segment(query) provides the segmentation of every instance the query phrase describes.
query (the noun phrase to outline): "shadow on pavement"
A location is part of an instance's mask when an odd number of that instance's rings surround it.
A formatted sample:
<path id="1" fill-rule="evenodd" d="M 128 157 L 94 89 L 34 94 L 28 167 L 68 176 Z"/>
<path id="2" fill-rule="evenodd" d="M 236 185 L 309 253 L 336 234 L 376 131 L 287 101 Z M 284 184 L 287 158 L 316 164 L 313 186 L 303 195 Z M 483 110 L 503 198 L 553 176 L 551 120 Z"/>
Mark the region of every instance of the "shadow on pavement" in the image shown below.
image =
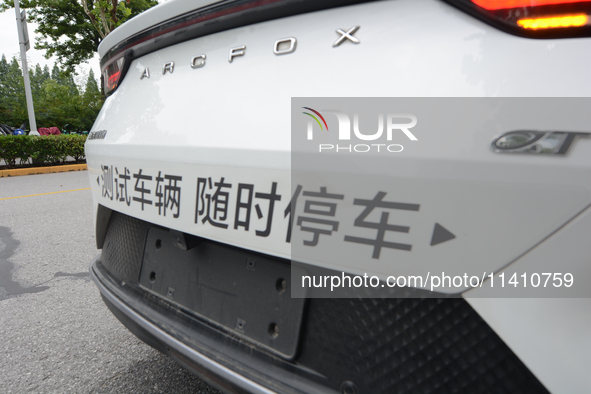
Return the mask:
<path id="1" fill-rule="evenodd" d="M 12 237 L 13 234 L 9 228 L 0 226 L 0 301 L 8 298 L 11 296 L 29 293 L 37 293 L 49 289 L 49 286 L 41 286 L 23 287 L 18 283 L 12 280 L 12 272 L 14 268 L 14 264 L 8 260 L 14 253 L 20 242 Z"/>

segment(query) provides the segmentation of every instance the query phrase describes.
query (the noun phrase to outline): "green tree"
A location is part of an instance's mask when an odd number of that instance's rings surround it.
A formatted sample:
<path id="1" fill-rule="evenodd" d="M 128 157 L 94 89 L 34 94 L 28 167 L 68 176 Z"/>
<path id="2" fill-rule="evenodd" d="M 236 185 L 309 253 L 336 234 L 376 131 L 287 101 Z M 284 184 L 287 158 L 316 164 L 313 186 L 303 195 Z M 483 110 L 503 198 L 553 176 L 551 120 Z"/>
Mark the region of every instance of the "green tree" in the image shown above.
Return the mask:
<path id="1" fill-rule="evenodd" d="M 50 78 L 51 77 L 48 66 L 46 64 L 43 69 L 43 79 L 44 81 Z"/>
<path id="2" fill-rule="evenodd" d="M 8 63 L 4 54 L 2 54 L 2 57 L 0 61 L 0 76 L 4 75 L 4 73 L 6 73 L 8 69 Z"/>
<path id="3" fill-rule="evenodd" d="M 51 79 L 59 83 L 61 83 L 63 82 L 59 68 L 57 64 L 54 64 L 54 65 L 51 72 Z"/>
<path id="4" fill-rule="evenodd" d="M 84 97 L 92 98 L 96 96 L 95 95 L 100 93 L 94 73 L 92 69 L 90 69 L 89 73 L 85 87 L 84 93 Z"/>
<path id="5" fill-rule="evenodd" d="M 68 89 L 69 94 L 73 96 L 79 96 L 80 94 L 79 90 L 75 82 L 72 74 L 64 74 L 62 78 L 62 81 L 63 79 L 65 85 Z"/>
<path id="6" fill-rule="evenodd" d="M 31 90 L 34 101 L 39 95 L 42 91 L 42 87 L 45 81 L 49 79 L 49 75 L 46 76 L 43 71 L 43 70 L 39 64 L 36 64 L 36 66 L 30 70 L 29 75 L 30 73 Z"/>
<path id="7" fill-rule="evenodd" d="M 57 126 L 61 131 L 90 130 L 101 108 L 103 101 L 94 73 L 90 70 L 84 87 L 77 85 L 72 74 L 67 73 L 55 65 L 50 73 L 49 69 L 46 65 L 43 70 L 38 64 L 30 70 L 30 76 L 37 123 L 39 127 L 48 127 Z M 19 126 L 27 121 L 28 117 L 21 69 L 18 60 L 14 57 L 9 64 L 3 54 L 0 60 L 0 123 L 5 123 L 11 126 Z"/>
<path id="8" fill-rule="evenodd" d="M 59 63 L 65 66 L 65 71 L 72 74 L 76 66 L 88 60 L 93 57 L 101 40 L 115 28 L 127 20 L 149 8 L 158 4 L 157 0 L 20 0 L 20 7 L 27 10 L 29 20 L 38 24 L 36 31 L 40 36 L 35 44 L 36 49 L 45 50 L 45 58 L 56 56 Z M 0 12 L 14 7 L 14 0 L 0 0 Z"/>
<path id="9" fill-rule="evenodd" d="M 8 65 L 4 56 L 0 62 L 0 123 L 5 123 L 11 126 L 19 126 L 27 121 L 27 110 L 24 89 L 24 83 L 21 70 L 19 63 L 15 56 Z"/>
<path id="10" fill-rule="evenodd" d="M 88 131 L 91 129 L 102 106 L 103 101 L 101 93 L 98 87 L 97 81 L 91 68 L 89 73 L 82 98 L 82 114 L 81 119 L 82 127 L 82 131 Z"/>
<path id="11" fill-rule="evenodd" d="M 4 54 L 2 54 L 2 58 L 0 60 L 0 123 L 5 123 L 5 119 L 6 113 L 8 109 L 6 101 L 7 96 L 6 92 L 5 84 L 6 84 L 5 80 L 9 69 L 8 63 Z"/>
<path id="12" fill-rule="evenodd" d="M 61 84 L 53 79 L 48 79 L 43 85 L 43 90 L 38 101 L 39 111 L 36 110 L 39 127 L 48 127 L 55 126 L 63 131 L 65 124 L 69 125 L 68 129 L 73 129 L 80 128 L 82 124 L 81 118 L 82 102 L 80 94 L 71 94 L 71 87 L 66 84 Z"/>

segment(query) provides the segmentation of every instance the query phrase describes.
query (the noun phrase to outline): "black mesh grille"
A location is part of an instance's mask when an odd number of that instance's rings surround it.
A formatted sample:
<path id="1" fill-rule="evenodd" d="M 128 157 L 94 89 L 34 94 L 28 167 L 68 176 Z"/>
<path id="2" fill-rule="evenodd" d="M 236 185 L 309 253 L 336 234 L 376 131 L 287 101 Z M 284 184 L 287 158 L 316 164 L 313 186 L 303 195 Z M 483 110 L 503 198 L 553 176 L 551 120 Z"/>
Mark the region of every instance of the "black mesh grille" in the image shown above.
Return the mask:
<path id="1" fill-rule="evenodd" d="M 365 299 L 357 300 L 335 299 L 316 299 L 310 301 L 303 339 L 302 354 L 298 361 L 328 377 L 330 387 L 339 388 L 344 381 L 351 381 L 360 393 L 548 393 L 545 388 L 481 318 L 464 299 Z"/>
<path id="2" fill-rule="evenodd" d="M 290 385 L 300 379 L 312 380 L 332 391 L 358 393 L 547 393 L 546 389 L 464 299 L 410 298 L 390 299 L 308 299 L 300 337 L 299 352 L 294 361 L 299 367 Z M 113 211 L 110 221 L 101 259 L 105 267 L 119 280 L 137 282 L 142 263 L 144 246 L 150 224 Z M 292 363 L 268 356 L 274 366 L 294 371 Z"/>
<path id="3" fill-rule="evenodd" d="M 130 280 L 137 281 L 139 276 L 143 255 L 145 240 L 149 224 L 140 220 L 116 212 L 112 212 L 105 240 L 101 257 L 101 261 L 110 272 L 118 279 L 128 281 Z"/>

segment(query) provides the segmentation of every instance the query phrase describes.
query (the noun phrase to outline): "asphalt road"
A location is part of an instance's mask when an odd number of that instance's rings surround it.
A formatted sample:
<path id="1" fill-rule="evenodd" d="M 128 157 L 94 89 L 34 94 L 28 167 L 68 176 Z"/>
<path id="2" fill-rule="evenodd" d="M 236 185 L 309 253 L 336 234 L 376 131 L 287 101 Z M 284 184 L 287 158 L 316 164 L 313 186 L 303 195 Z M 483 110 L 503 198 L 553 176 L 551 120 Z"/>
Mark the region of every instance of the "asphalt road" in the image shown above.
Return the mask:
<path id="1" fill-rule="evenodd" d="M 87 171 L 0 178 L 0 393 L 46 392 L 69 393 L 216 393 L 218 392 L 171 360 L 137 339 L 107 309 L 88 273 L 89 262 L 100 252 L 96 250 L 93 223 L 92 201 Z"/>

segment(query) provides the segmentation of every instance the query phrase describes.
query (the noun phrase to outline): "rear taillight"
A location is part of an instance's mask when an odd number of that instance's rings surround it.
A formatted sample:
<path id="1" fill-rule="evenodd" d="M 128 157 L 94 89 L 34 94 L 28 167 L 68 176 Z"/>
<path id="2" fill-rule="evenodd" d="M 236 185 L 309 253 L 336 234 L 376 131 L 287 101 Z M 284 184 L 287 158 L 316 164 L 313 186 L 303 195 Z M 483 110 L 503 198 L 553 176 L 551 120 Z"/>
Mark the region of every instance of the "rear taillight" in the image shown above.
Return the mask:
<path id="1" fill-rule="evenodd" d="M 125 60 L 123 56 L 115 60 L 105 67 L 103 71 L 105 96 L 113 91 L 117 88 L 122 78 L 124 72 Z"/>
<path id="2" fill-rule="evenodd" d="M 534 38 L 559 38 L 568 37 L 591 36 L 591 0 L 447 0 L 448 2 L 501 29 L 517 35 Z"/>

